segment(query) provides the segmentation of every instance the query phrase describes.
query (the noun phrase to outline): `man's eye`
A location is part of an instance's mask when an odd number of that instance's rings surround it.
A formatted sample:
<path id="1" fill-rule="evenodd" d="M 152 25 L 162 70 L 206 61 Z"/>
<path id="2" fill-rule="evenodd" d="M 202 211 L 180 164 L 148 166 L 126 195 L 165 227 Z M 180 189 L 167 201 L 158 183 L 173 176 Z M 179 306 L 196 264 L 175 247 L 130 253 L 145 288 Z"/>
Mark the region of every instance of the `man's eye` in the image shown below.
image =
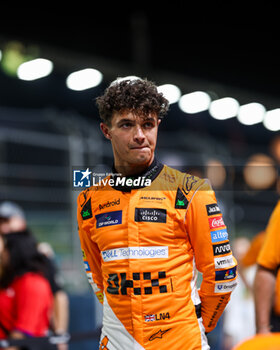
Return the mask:
<path id="1" fill-rule="evenodd" d="M 125 123 L 121 125 L 121 128 L 127 128 L 131 127 L 131 124 L 129 123 Z"/>
<path id="2" fill-rule="evenodd" d="M 147 128 L 151 128 L 155 125 L 151 122 L 146 122 L 145 124 L 144 122 L 144 127 Z"/>

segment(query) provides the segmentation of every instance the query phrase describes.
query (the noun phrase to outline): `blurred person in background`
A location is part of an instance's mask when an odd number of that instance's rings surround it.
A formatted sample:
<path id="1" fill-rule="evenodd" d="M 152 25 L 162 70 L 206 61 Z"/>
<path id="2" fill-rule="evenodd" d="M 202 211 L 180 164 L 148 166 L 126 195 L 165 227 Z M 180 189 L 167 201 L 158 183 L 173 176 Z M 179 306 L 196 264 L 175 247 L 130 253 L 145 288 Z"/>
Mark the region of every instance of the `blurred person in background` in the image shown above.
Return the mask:
<path id="1" fill-rule="evenodd" d="M 279 274 L 280 260 L 280 238 L 279 234 L 280 226 L 280 201 L 278 201 L 271 215 L 265 230 L 266 232 L 263 244 L 257 259 L 257 263 L 258 265 L 255 278 L 254 285 L 255 308 L 256 312 L 256 330 L 258 334 L 265 334 L 273 332 L 280 332 L 280 278 Z"/>
<path id="2" fill-rule="evenodd" d="M 257 263 L 257 259 L 260 251 L 263 245 L 265 238 L 266 231 L 262 230 L 256 234 L 250 242 L 250 244 L 247 250 L 243 256 L 240 260 L 238 266 L 239 275 L 241 276 L 244 283 L 249 290 L 253 293 L 253 285 L 247 281 L 246 275 L 245 273 L 247 269 L 253 267 L 256 271 Z"/>
<path id="3" fill-rule="evenodd" d="M 37 251 L 37 243 L 33 236 L 26 230 L 18 233 L 0 234 L 0 339 L 10 338 L 17 339 L 22 339 L 26 337 L 42 337 L 47 335 L 50 329 L 51 316 L 53 305 L 53 295 L 48 281 L 45 276 L 48 268 L 42 254 Z M 14 349 L 14 347 L 8 349 Z"/>
<path id="4" fill-rule="evenodd" d="M 238 284 L 231 297 L 231 301 L 227 306 L 224 313 L 223 322 L 223 327 L 224 337 L 222 350 L 230 350 L 237 344 L 246 339 L 255 335 L 255 312 L 254 307 L 253 286 L 256 269 L 256 264 L 252 264 L 249 268 L 240 269 L 241 262 L 244 260 L 250 247 L 250 240 L 246 237 L 239 237 L 234 240 L 232 246 L 233 253 L 238 263 Z"/>
<path id="5" fill-rule="evenodd" d="M 46 262 L 47 267 L 46 276 L 50 284 L 52 292 L 54 296 L 54 303 L 53 312 L 51 320 L 51 330 L 56 334 L 63 334 L 68 331 L 69 317 L 69 299 L 67 294 L 58 280 L 58 271 L 54 259 L 54 253 L 50 246 L 46 250 L 46 244 L 39 243 L 37 246 L 38 251 L 42 254 Z M 9 201 L 0 202 L 0 234 L 6 235 L 15 232 L 25 231 L 27 228 L 27 221 L 23 210 L 18 204 Z M 68 345 L 60 343 L 59 348 L 61 350 L 66 350 Z"/>
<path id="6" fill-rule="evenodd" d="M 159 162 L 154 155 L 158 130 L 161 120 L 168 110 L 168 102 L 153 83 L 145 79 L 125 80 L 116 79 L 105 91 L 104 95 L 96 99 L 102 121 L 100 126 L 105 138 L 111 141 L 114 158 L 114 164 L 111 175 L 106 178 L 110 183 L 104 182 L 87 189 L 79 194 L 77 212 L 80 239 L 85 268 L 90 284 L 103 306 L 103 324 L 99 349 L 121 350 L 162 349 L 179 350 L 209 349 L 206 333 L 212 331 L 229 300 L 232 291 L 236 285 L 236 261 L 232 255 L 225 224 L 213 190 L 208 182 L 192 175 L 181 172 Z M 204 275 L 199 291 L 196 286 L 197 269 Z"/>

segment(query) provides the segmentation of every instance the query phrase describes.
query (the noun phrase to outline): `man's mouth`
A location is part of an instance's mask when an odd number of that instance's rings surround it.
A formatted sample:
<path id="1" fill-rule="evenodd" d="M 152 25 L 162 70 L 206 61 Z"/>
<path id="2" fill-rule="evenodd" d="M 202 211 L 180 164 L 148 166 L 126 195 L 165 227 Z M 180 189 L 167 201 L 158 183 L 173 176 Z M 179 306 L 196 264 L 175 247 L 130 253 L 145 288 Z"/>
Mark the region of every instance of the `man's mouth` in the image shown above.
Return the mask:
<path id="1" fill-rule="evenodd" d="M 129 148 L 131 149 L 137 149 L 135 150 L 140 149 L 148 148 L 150 147 L 146 145 L 144 146 L 137 146 Z"/>

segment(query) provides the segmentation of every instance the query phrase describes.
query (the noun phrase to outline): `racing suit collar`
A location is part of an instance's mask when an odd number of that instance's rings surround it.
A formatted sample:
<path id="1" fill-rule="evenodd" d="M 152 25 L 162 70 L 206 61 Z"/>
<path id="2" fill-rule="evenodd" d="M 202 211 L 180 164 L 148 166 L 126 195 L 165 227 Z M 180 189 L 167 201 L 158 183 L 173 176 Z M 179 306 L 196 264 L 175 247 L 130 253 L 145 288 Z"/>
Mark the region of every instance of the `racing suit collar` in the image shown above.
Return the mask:
<path id="1" fill-rule="evenodd" d="M 140 177 L 142 178 L 149 179 L 152 181 L 154 181 L 161 171 L 164 165 L 158 161 L 156 157 L 154 157 L 154 159 L 150 166 L 143 172 L 140 173 L 132 176 L 126 177 L 134 180 Z M 113 188 L 120 191 L 125 192 L 130 192 L 131 190 L 143 188 L 146 186 L 144 185 L 132 186 L 114 185 Z M 112 167 L 112 174 L 111 176 L 115 181 L 118 176 L 119 175 L 115 175 L 117 172 L 114 165 Z"/>

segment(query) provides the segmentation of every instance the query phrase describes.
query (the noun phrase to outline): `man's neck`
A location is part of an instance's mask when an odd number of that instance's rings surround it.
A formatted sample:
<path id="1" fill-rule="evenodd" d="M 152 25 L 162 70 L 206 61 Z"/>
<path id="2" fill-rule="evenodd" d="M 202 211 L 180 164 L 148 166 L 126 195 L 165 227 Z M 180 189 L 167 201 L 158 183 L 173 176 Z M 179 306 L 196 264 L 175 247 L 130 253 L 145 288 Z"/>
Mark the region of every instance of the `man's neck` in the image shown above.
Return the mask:
<path id="1" fill-rule="evenodd" d="M 137 173 L 132 172 L 134 173 L 128 172 L 125 174 L 120 172 L 118 173 L 116 168 L 113 165 L 111 178 L 115 179 L 115 180 L 119 177 L 127 177 L 136 179 L 136 180 L 140 178 L 147 180 L 154 181 L 161 171 L 164 165 L 159 162 L 155 157 L 152 162 L 149 166 L 141 167 L 137 167 Z M 129 186 L 121 184 L 111 186 L 115 189 L 124 192 L 130 192 L 131 190 L 138 189 L 142 188 L 147 186 L 145 182 L 140 184 L 134 185 L 133 186 L 129 185 Z M 118 167 L 119 172 L 120 171 L 120 167 Z"/>
<path id="2" fill-rule="evenodd" d="M 139 165 L 135 164 L 131 164 L 123 165 L 117 164 L 119 165 L 114 164 L 114 169 L 115 169 L 117 173 L 121 174 L 121 176 L 126 176 L 124 177 L 130 176 L 134 176 L 139 175 L 145 172 L 150 166 L 153 162 L 154 161 L 154 157 L 152 157 L 150 161 L 147 163 Z"/>

